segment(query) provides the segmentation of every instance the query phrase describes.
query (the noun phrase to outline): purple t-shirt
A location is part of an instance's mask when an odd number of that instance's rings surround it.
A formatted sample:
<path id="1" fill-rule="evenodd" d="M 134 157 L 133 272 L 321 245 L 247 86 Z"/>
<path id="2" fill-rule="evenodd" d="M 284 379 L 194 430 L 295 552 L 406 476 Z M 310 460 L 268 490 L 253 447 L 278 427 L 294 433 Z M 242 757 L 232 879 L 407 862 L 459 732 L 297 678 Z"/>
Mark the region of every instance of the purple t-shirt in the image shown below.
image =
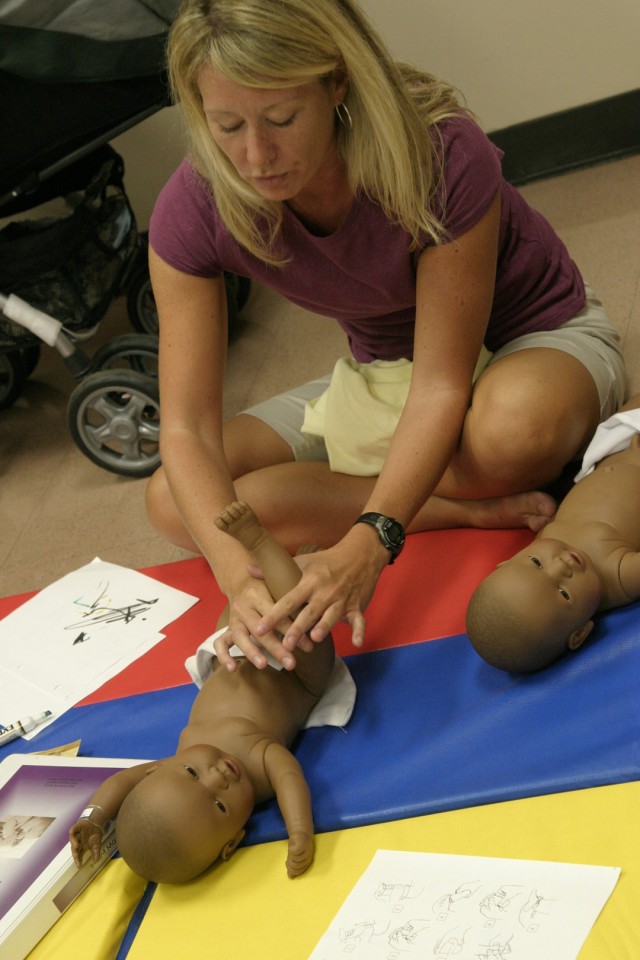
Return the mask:
<path id="1" fill-rule="evenodd" d="M 283 208 L 282 248 L 291 261 L 282 267 L 272 267 L 242 249 L 223 225 L 208 186 L 185 159 L 159 194 L 150 223 L 150 243 L 157 254 L 171 266 L 186 273 L 204 277 L 218 276 L 222 270 L 260 281 L 309 311 L 336 319 L 348 336 L 353 355 L 357 361 L 412 359 L 416 292 L 416 263 L 420 251 L 411 251 L 409 236 L 402 228 L 389 222 L 380 207 L 363 196 L 357 196 L 342 226 L 329 236 L 317 236 L 309 231 L 288 207 Z M 444 221 L 449 239 L 463 235 L 483 217 L 499 189 L 502 197 L 502 207 L 496 282 L 493 305 L 485 341 L 492 352 L 522 333 L 558 327 L 576 315 L 585 304 L 584 285 L 579 272 L 554 230 L 501 175 L 501 153 L 471 119 L 448 120 L 441 126 L 444 144 L 446 203 Z"/>

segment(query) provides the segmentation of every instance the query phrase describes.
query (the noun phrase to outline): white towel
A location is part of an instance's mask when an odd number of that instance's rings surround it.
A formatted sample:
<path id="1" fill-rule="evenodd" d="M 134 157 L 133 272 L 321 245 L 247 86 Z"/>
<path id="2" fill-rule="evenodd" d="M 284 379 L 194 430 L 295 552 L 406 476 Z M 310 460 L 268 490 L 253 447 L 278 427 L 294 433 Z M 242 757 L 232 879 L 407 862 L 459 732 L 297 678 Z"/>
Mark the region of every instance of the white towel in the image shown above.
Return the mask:
<path id="1" fill-rule="evenodd" d="M 356 695 L 355 683 L 346 665 L 340 658 L 336 657 L 333 671 L 324 693 L 309 715 L 304 726 L 308 728 L 329 725 L 342 727 L 346 725 L 353 711 Z M 212 672 L 212 661 L 216 656 L 214 645 L 216 638 L 226 632 L 227 627 L 222 627 L 200 645 L 195 654 L 185 661 L 185 666 L 193 682 L 200 688 Z M 269 667 L 279 670 L 283 669 L 279 663 L 265 651 L 268 661 Z M 234 657 L 245 656 L 235 644 L 228 651 Z"/>
<path id="2" fill-rule="evenodd" d="M 624 450 L 629 446 L 633 435 L 640 432 L 640 408 L 626 411 L 618 412 L 599 425 L 584 455 L 581 469 L 574 479 L 576 483 L 592 472 L 598 462 L 607 456 Z"/>

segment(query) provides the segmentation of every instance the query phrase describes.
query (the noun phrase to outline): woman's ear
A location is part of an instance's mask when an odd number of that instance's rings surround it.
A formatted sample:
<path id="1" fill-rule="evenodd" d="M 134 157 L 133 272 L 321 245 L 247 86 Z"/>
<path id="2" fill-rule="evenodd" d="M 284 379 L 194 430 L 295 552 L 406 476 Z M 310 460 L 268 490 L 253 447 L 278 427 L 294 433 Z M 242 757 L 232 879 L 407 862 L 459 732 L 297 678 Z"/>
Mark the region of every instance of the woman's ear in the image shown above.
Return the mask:
<path id="1" fill-rule="evenodd" d="M 226 861 L 230 858 L 246 834 L 245 830 L 241 828 L 236 835 L 225 844 L 220 852 L 219 857 L 221 860 Z"/>
<path id="2" fill-rule="evenodd" d="M 567 640 L 567 649 L 572 650 L 578 649 L 584 642 L 591 632 L 594 626 L 594 621 L 590 619 L 587 623 L 570 634 Z"/>
<path id="3" fill-rule="evenodd" d="M 344 67 L 337 67 L 334 71 L 332 76 L 334 97 L 335 105 L 342 103 L 346 95 L 348 87 L 349 86 L 347 73 Z"/>

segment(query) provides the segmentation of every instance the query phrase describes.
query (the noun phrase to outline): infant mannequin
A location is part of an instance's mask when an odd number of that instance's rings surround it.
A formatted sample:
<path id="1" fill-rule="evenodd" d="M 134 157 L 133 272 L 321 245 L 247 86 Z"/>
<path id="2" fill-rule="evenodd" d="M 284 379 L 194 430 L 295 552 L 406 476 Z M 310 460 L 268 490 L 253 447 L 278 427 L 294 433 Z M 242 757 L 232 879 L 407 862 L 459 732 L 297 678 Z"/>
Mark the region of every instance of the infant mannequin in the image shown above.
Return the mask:
<path id="1" fill-rule="evenodd" d="M 82 818 L 70 829 L 70 841 L 76 865 L 80 865 L 88 849 L 97 861 L 104 822 L 117 816 L 116 834 L 119 850 L 130 867 L 144 879 L 161 882 L 183 882 L 198 875 L 218 859 L 227 860 L 245 836 L 244 827 L 255 805 L 276 796 L 289 836 L 286 866 L 289 878 L 302 874 L 312 862 L 314 845 L 311 799 L 302 769 L 288 748 L 325 690 L 334 666 L 334 646 L 330 636 L 307 652 L 297 650 L 295 670 L 256 669 L 249 660 L 240 659 L 232 672 L 214 661 L 213 670 L 196 697 L 186 726 L 180 734 L 176 756 L 141 764 L 116 773 L 98 788 Z M 241 542 L 259 565 L 270 592 L 276 600 L 294 586 L 302 574 L 292 557 L 271 537 L 245 502 L 234 502 L 217 519 L 217 526 Z"/>
<path id="2" fill-rule="evenodd" d="M 555 516 L 538 534 L 531 544 L 503 563 L 482 582 L 473 594 L 467 612 L 467 633 L 475 649 L 487 662 L 501 669 L 518 672 L 532 672 L 550 664 L 567 651 L 578 650 L 592 630 L 596 613 L 630 603 L 640 597 L 640 394 L 636 396 L 619 410 L 634 412 L 626 418 L 630 445 L 603 458 L 592 471 L 576 482 L 559 506 Z M 607 421 L 598 430 L 606 435 Z"/>

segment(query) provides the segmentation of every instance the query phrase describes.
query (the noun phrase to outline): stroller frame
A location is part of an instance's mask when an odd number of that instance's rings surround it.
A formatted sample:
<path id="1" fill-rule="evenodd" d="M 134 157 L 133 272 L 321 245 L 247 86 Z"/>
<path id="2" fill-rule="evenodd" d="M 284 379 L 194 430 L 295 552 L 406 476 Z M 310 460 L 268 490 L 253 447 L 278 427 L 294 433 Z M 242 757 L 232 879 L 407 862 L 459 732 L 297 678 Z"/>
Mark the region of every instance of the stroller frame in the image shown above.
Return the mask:
<path id="1" fill-rule="evenodd" d="M 112 242 L 120 265 L 110 294 L 90 316 L 71 319 L 51 310 L 46 299 L 38 301 L 2 281 L 3 274 L 11 276 L 10 246 L 0 247 L 0 412 L 17 400 L 27 379 L 37 366 L 42 344 L 55 348 L 77 384 L 67 404 L 67 422 L 75 443 L 90 460 L 113 473 L 136 477 L 151 475 L 160 463 L 159 446 L 160 413 L 157 374 L 158 320 L 147 265 L 147 235 L 138 233 L 123 183 L 119 183 L 130 218 Z M 85 188 L 109 153 L 122 163 L 108 141 L 170 104 L 161 51 L 162 33 L 168 29 L 171 11 L 178 7 L 176 0 L 154 0 L 158 15 L 146 62 L 135 56 L 135 76 L 34 79 L 29 70 L 34 58 L 25 58 L 25 71 L 0 69 L 0 107 L 5 129 L 11 131 L 0 159 L 0 217 L 5 222 L 59 198 L 72 199 Z M 93 336 L 114 297 L 122 294 L 127 297 L 127 313 L 135 333 L 113 338 L 90 358 L 81 345 Z M 225 274 L 230 322 L 248 299 L 249 280 Z M 26 33 L 5 26 L 0 13 L 0 31 L 13 30 L 10 37 L 30 40 Z"/>

